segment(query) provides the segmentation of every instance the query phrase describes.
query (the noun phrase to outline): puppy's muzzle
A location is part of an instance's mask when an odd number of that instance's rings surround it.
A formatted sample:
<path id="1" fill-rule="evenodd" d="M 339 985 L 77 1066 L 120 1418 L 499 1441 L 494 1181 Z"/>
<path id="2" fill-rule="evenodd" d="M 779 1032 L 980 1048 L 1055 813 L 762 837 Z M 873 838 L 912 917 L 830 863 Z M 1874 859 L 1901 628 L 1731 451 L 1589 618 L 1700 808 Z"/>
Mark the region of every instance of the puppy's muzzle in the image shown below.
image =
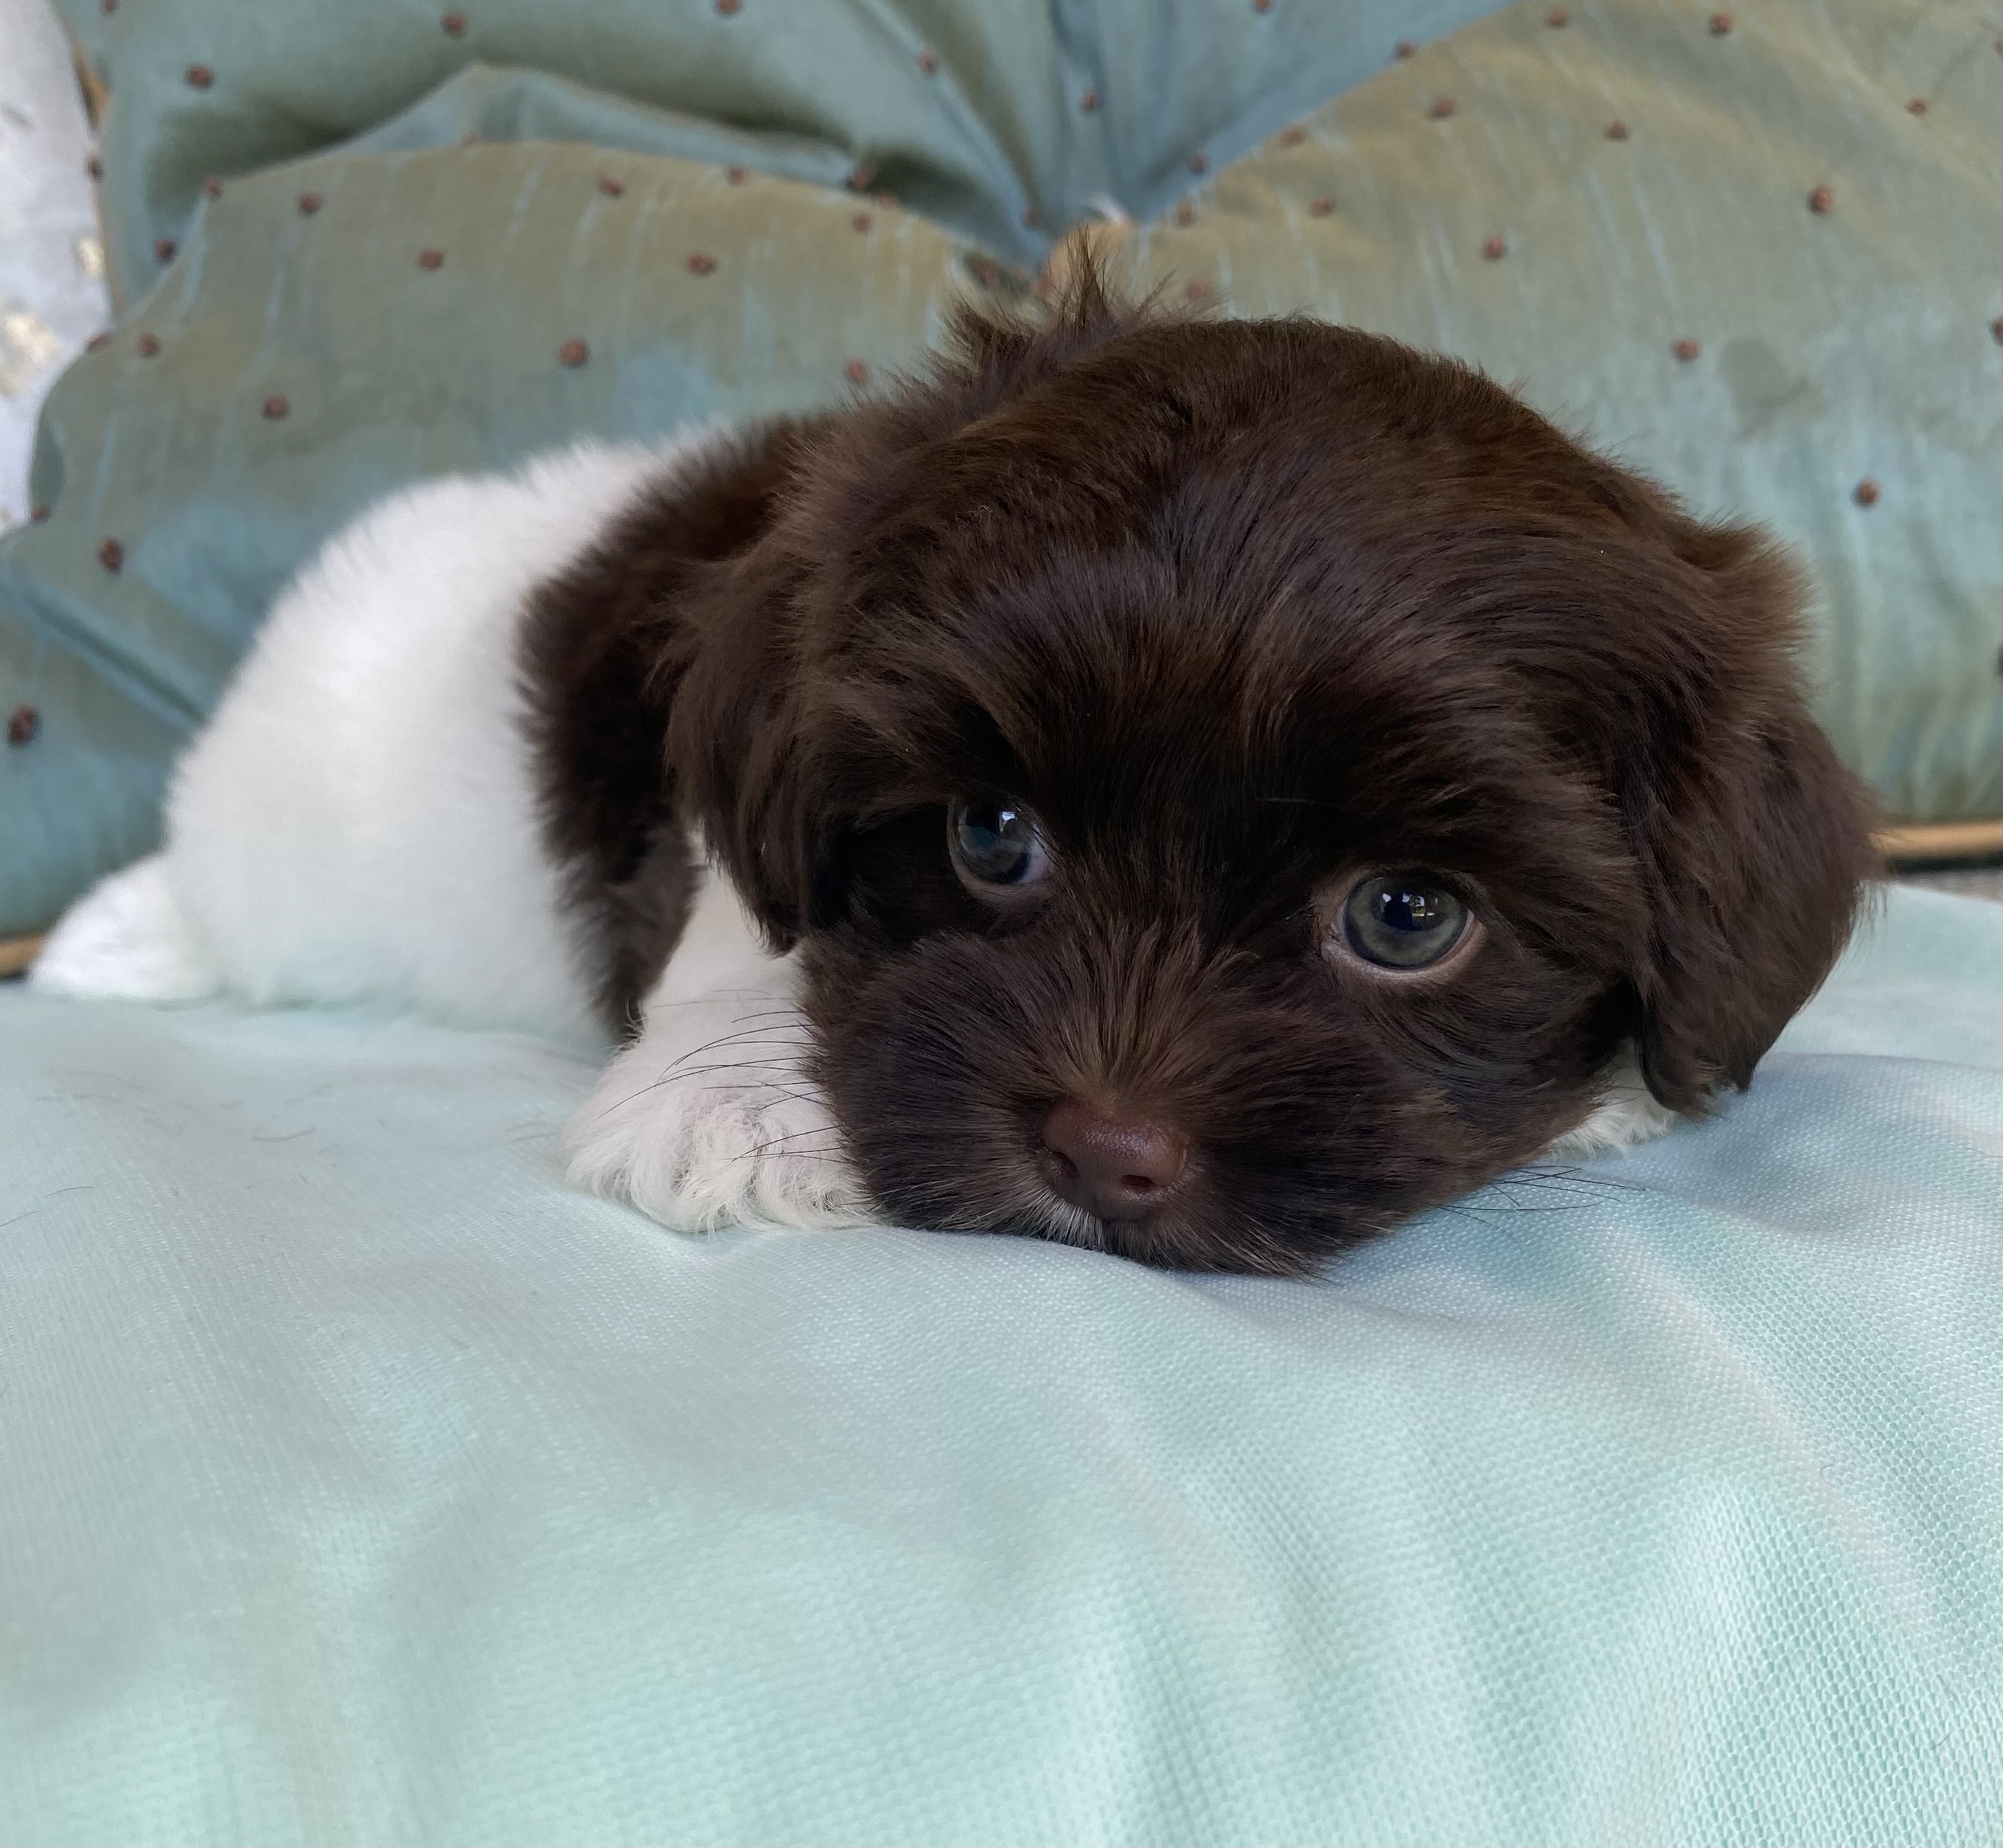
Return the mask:
<path id="1" fill-rule="evenodd" d="M 1041 1125 L 1039 1159 L 1045 1179 L 1058 1197 L 1103 1221 L 1131 1222 L 1144 1220 L 1160 1207 L 1183 1176 L 1188 1162 L 1187 1139 L 1168 1124 L 1069 1096 L 1051 1108 Z"/>

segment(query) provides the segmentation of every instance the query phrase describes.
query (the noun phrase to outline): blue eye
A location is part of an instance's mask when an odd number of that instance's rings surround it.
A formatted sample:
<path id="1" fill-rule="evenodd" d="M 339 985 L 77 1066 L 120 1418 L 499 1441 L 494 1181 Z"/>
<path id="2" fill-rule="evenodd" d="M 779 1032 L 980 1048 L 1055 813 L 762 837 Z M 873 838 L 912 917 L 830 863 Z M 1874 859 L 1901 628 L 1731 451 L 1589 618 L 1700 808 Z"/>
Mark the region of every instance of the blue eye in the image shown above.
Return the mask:
<path id="1" fill-rule="evenodd" d="M 1466 907 L 1434 876 L 1421 870 L 1366 877 L 1352 889 L 1343 907 L 1342 927 L 1348 945 L 1362 959 L 1381 966 L 1400 969 L 1421 969 L 1440 961 L 1461 939 L 1470 918 Z"/>
<path id="2" fill-rule="evenodd" d="M 1020 887 L 1039 880 L 1048 868 L 1049 855 L 1040 829 L 1027 811 L 1007 804 L 989 802 L 954 802 L 949 813 L 949 846 L 956 868 L 968 882 L 979 886 Z"/>

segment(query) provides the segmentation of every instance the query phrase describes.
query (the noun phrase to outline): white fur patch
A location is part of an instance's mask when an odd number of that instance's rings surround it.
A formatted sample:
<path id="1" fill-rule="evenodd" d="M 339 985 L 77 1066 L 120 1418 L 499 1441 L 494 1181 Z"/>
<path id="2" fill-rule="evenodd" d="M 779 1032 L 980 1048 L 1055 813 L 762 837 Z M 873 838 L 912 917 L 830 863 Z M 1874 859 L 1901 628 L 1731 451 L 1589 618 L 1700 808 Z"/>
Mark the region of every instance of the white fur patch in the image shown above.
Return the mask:
<path id="1" fill-rule="evenodd" d="M 521 734 L 516 641 L 526 595 L 586 547 L 646 478 L 711 438 L 706 433 L 661 449 L 586 445 L 530 463 L 515 475 L 435 479 L 390 497 L 335 536 L 282 594 L 209 723 L 179 761 L 169 795 L 162 854 L 102 883 L 59 924 L 33 976 L 36 986 L 63 993 L 180 1000 L 222 987 L 258 1004 L 387 1000 L 455 1023 L 597 1039 L 587 985 L 578 977 L 559 912 L 559 880 L 539 840 L 532 767 Z"/>
<path id="2" fill-rule="evenodd" d="M 642 483 L 720 438 L 706 430 L 659 449 L 586 445 L 533 463 L 512 477 L 446 477 L 383 501 L 334 537 L 282 594 L 209 723 L 176 766 L 162 852 L 103 880 L 58 923 L 30 978 L 49 993 L 177 1002 L 228 990 L 257 1004 L 386 1000 L 460 1024 L 596 1039 L 590 993 L 574 966 L 561 914 L 560 879 L 540 842 L 532 766 L 522 733 L 516 641 L 526 595 L 588 545 Z M 855 1224 L 872 1217 L 824 1103 L 801 1074 L 808 1029 L 795 1008 L 796 968 L 768 955 L 728 884 L 710 874 L 669 968 L 645 1004 L 641 1036 L 608 1067 L 566 1138 L 572 1176 L 676 1227 Z"/>
<path id="3" fill-rule="evenodd" d="M 728 1225 L 820 1228 L 870 1223 L 875 1216 L 823 1097 L 802 1074 L 809 1029 L 797 1005 L 797 960 L 770 955 L 729 882 L 712 868 L 705 874 L 682 939 L 644 1006 L 640 1036 L 613 1060 L 565 1133 L 564 1149 L 569 1178 L 593 1191 L 630 1200 L 659 1221 L 680 1230 L 707 1230 Z"/>
<path id="4" fill-rule="evenodd" d="M 191 934 L 168 879 L 166 855 L 155 854 L 103 879 L 65 914 L 43 947 L 30 975 L 30 985 L 41 992 L 82 997 L 129 1000 L 160 1004 L 193 1001 L 212 995 L 222 987 L 221 972 Z"/>
<path id="5" fill-rule="evenodd" d="M 1647 1089 L 1636 1054 L 1630 1046 L 1601 1074 L 1606 1088 L 1601 1101 L 1584 1120 L 1554 1141 L 1546 1152 L 1548 1158 L 1577 1158 L 1607 1151 L 1624 1150 L 1663 1135 L 1680 1121 L 1679 1115 L 1661 1104 Z"/>

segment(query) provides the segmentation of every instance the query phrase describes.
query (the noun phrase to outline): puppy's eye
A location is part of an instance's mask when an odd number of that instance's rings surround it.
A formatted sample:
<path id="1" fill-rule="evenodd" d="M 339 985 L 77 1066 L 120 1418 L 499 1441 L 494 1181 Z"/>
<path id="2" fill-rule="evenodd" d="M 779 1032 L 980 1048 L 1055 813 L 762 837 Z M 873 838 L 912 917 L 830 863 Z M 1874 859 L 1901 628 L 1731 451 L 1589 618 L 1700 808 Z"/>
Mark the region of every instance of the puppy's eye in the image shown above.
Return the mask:
<path id="1" fill-rule="evenodd" d="M 1442 961 L 1461 941 L 1470 921 L 1466 907 L 1436 876 L 1421 870 L 1366 876 L 1351 889 L 1343 907 L 1340 926 L 1348 947 L 1362 960 L 1386 968 L 1403 970 L 1424 968 Z"/>
<path id="2" fill-rule="evenodd" d="M 988 887 L 1022 887 L 1039 881 L 1047 870 L 1050 856 L 1040 829 L 1026 810 L 1002 802 L 956 801 L 949 812 L 949 845 L 956 867 L 969 884 Z"/>

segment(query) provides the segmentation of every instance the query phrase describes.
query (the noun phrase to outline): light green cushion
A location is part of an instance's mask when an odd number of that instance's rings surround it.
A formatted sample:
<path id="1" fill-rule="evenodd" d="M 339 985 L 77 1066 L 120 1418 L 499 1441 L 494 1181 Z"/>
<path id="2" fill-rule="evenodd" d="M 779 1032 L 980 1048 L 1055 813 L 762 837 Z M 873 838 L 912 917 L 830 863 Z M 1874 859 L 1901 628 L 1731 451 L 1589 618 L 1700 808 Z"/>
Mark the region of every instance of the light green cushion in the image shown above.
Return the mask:
<path id="1" fill-rule="evenodd" d="M 694 416 L 753 414 L 840 400 L 851 369 L 916 364 L 956 294 L 1017 299 L 1054 232 L 1102 193 L 1145 218 L 1190 187 L 1190 224 L 1169 217 L 1138 239 L 1144 274 L 1211 286 L 1239 312 L 1315 310 L 1475 359 L 1715 514 L 1760 517 L 1798 548 L 1818 590 L 1809 662 L 1837 745 L 1901 818 L 1936 821 L 2003 814 L 2003 689 L 1995 672 L 2003 550 L 1993 503 L 2003 451 L 2003 355 L 1990 330 L 2003 250 L 2003 66 L 1973 0 L 1889 13 L 1875 0 L 1773 0 L 1715 36 L 1695 9 L 1643 0 L 1511 6 L 1417 50 L 1309 116 L 1297 141 L 1267 139 L 1386 57 L 1397 32 L 1421 38 L 1486 11 L 1486 0 L 1216 7 L 1206 0 L 1106 0 L 1057 9 L 836 0 L 805 14 L 611 0 L 556 9 L 519 0 L 469 6 L 461 38 L 417 0 L 117 8 L 65 1 L 110 86 L 103 199 L 113 272 L 133 303 L 114 343 L 72 369 L 47 409 L 33 484 L 49 518 L 0 541 L 0 713 L 35 712 L 33 738 L 0 753 L 0 936 L 42 927 L 93 878 L 151 845 L 166 765 L 212 702 L 279 584 L 319 540 L 366 501 L 422 473 L 494 466 L 583 434 L 652 435 Z M 582 337 L 589 362 L 566 370 L 557 351 Z M 861 167 L 869 194 L 833 190 Z"/>
<path id="2" fill-rule="evenodd" d="M 1313 5 L 1215 5 L 1213 0 L 1089 0 L 1057 7 L 1035 0 L 815 0 L 813 5 L 645 0 L 487 0 L 453 8 L 439 0 L 275 1 L 188 0 L 172 7 L 57 0 L 60 11 L 113 92 L 103 137 L 109 262 L 121 298 L 136 300 L 162 271 L 157 240 L 180 240 L 200 207 L 204 176 L 228 177 L 345 145 L 373 148 L 447 145 L 470 131 L 498 138 L 565 141 L 725 163 L 832 187 L 856 173 L 1008 262 L 1038 263 L 1054 232 L 1109 194 L 1138 217 L 1159 211 L 1188 185 L 1192 154 L 1221 166 L 1302 110 L 1317 106 L 1382 66 L 1400 37 L 1431 37 L 1492 9 L 1496 0 L 1322 0 Z M 210 74 L 204 89 L 187 82 L 195 65 Z"/>
<path id="3" fill-rule="evenodd" d="M 96 875 L 147 851 L 157 837 L 159 791 L 172 754 L 199 724 L 287 575 L 316 543 L 391 485 L 456 468 L 482 466 L 584 435 L 652 436 L 689 417 L 766 414 L 852 394 L 848 366 L 878 371 L 922 351 L 949 289 L 957 246 L 914 215 L 871 206 L 865 232 L 852 229 L 859 202 L 837 194 L 687 162 L 523 141 L 301 162 L 229 184 L 189 235 L 184 255 L 110 348 L 85 358 L 60 383 L 44 415 L 33 487 L 54 515 L 0 544 L 0 711 L 26 700 L 43 715 L 31 746 L 0 753 L 0 935 L 38 928 Z M 107 538 L 124 548 L 115 575 L 99 556 Z M 583 365 L 561 363 L 571 341 L 588 349 Z"/>
<path id="4" fill-rule="evenodd" d="M 2003 65 L 1992 17 L 1962 0 L 1924 7 L 1871 0 L 1788 0 L 1743 9 L 1725 35 L 1707 30 L 1704 8 L 1645 0 L 1594 0 L 1553 29 L 1544 5 L 1513 5 L 1422 50 L 1220 175 L 1196 201 L 1194 223 L 1158 222 L 1140 238 L 1143 274 L 1212 288 L 1247 315 L 1309 311 L 1470 359 L 1589 442 L 1668 484 L 1708 516 L 1763 522 L 1793 548 L 1816 594 L 1808 661 L 1822 723 L 1895 816 L 1931 821 L 2003 816 L 2003 523 L 1997 515 L 2003 457 Z"/>
<path id="5" fill-rule="evenodd" d="M 0 1839 L 23 1843 L 1421 1843 L 1993 1844 L 2003 1818 L 2003 1496 L 1999 1496 L 1999 908 L 1903 892 L 1719 1122 L 1561 1178 L 1514 1179 L 1410 1225 L 1308 1282 L 1190 1277 L 1028 1241 L 895 1231 L 683 1238 L 560 1184 L 552 1141 L 588 1070 L 529 1041 L 321 1013 L 162 1012 L 0 996 Z"/>

